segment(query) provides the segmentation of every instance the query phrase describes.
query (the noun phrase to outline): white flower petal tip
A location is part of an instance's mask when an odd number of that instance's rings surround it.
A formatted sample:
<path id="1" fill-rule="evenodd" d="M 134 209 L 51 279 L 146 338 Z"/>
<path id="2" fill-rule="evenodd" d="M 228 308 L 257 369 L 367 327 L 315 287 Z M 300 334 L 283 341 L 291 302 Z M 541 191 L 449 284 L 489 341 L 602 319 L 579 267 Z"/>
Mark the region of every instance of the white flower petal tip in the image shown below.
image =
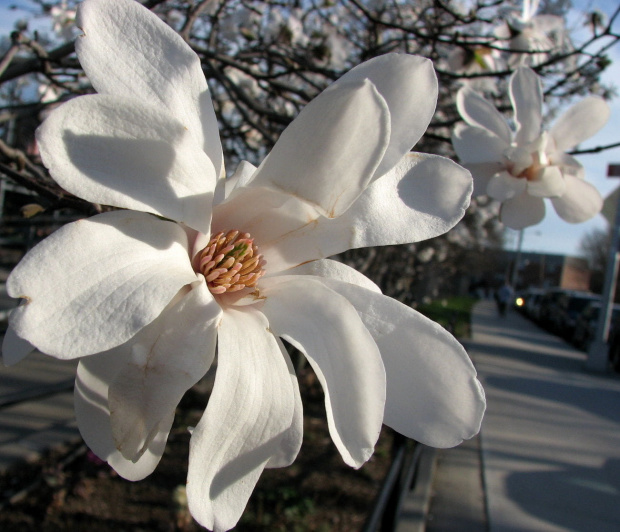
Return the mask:
<path id="1" fill-rule="evenodd" d="M 217 178 L 223 172 L 223 157 L 217 123 L 207 84 L 199 58 L 185 42 L 180 35 L 147 9 L 134 0 L 87 0 L 78 5 L 77 24 L 85 34 L 76 40 L 76 51 L 81 64 L 94 87 L 98 93 L 130 98 L 143 103 L 159 107 L 178 119 L 211 160 Z"/>
<path id="2" fill-rule="evenodd" d="M 191 436 L 187 492 L 190 511 L 197 521 L 211 530 L 228 530 L 236 525 L 260 475 L 273 456 L 282 454 L 284 439 L 289 437 L 298 405 L 297 390 L 291 379 L 291 367 L 274 336 L 268 330 L 268 323 L 264 315 L 250 308 L 243 310 L 231 310 L 225 313 L 219 329 L 218 366 L 214 388 L 205 413 Z"/>
<path id="3" fill-rule="evenodd" d="M 116 447 L 125 458 L 134 462 L 140 459 L 153 440 L 161 430 L 162 423 L 174 416 L 174 411 L 185 392 L 206 374 L 214 358 L 218 326 L 220 322 L 222 311 L 205 285 L 204 281 L 200 280 L 193 284 L 188 293 L 179 295 L 152 324 L 146 327 L 133 339 L 129 348 L 131 353 L 125 365 L 109 387 L 108 400 L 111 416 L 111 428 Z"/>
<path id="4" fill-rule="evenodd" d="M 37 131 L 37 139 L 43 161 L 54 178 L 62 187 L 80 197 L 96 203 L 150 212 L 182 222 L 203 232 L 209 232 L 211 207 L 217 174 L 211 161 L 188 132 L 187 128 L 173 116 L 155 106 L 148 105 L 132 98 L 104 95 L 91 95 L 73 99 L 52 113 Z"/>
<path id="5" fill-rule="evenodd" d="M 564 152 L 596 133 L 607 122 L 610 112 L 609 106 L 601 98 L 589 97 L 574 105 L 562 115 L 549 132 L 541 131 L 543 95 L 541 81 L 532 69 L 521 65 L 510 78 L 509 92 L 514 112 L 515 133 L 492 104 L 469 88 L 461 88 L 457 96 L 457 108 L 466 124 L 458 124 L 452 134 L 453 146 L 460 160 L 472 173 L 475 185 L 474 196 L 486 195 L 501 202 L 500 221 L 510 228 L 519 229 L 538 224 L 545 216 L 544 198 L 550 199 L 561 218 L 571 223 L 586 221 L 600 211 L 600 195 L 588 185 L 574 185 L 572 178 L 583 180 L 584 168 L 571 156 Z M 576 189 L 583 191 L 583 197 L 577 197 Z"/>
<path id="6" fill-rule="evenodd" d="M 157 317 L 182 286 L 197 280 L 188 260 L 187 239 L 185 232 L 177 225 L 143 213 L 128 211 L 115 211 L 72 223 L 61 228 L 30 251 L 12 272 L 7 281 L 7 290 L 11 297 L 26 299 L 26 303 L 15 309 L 11 316 L 11 325 L 19 336 L 27 340 L 45 353 L 61 358 L 73 358 L 103 351 L 124 343 Z M 46 269 L 46 276 L 40 275 L 43 263 Z"/>
<path id="7" fill-rule="evenodd" d="M 390 112 L 384 99 L 370 80 L 335 83 L 306 106 L 299 115 L 285 130 L 269 155 L 259 168 L 252 182 L 253 186 L 266 186 L 300 198 L 314 206 L 325 217 L 334 218 L 342 214 L 363 191 L 371 180 L 387 148 L 390 137 Z M 296 168 L 296 172 L 290 172 L 292 167 Z"/>
<path id="8" fill-rule="evenodd" d="M 385 372 L 377 346 L 352 306 L 346 299 L 314 279 L 304 276 L 283 276 L 266 280 L 264 291 L 266 299 L 262 310 L 269 321 L 270 329 L 294 345 L 306 355 L 324 390 L 327 416 L 331 436 L 346 464 L 359 468 L 371 456 L 381 429 L 385 400 Z M 305 321 L 295 319 L 303 309 Z M 346 387 L 338 384 L 345 380 L 349 383 Z"/>
<path id="9" fill-rule="evenodd" d="M 552 198 L 552 203 L 558 215 L 564 220 L 570 223 L 581 223 L 590 219 L 600 212 L 603 206 L 603 198 L 595 187 L 581 179 L 571 175 L 565 176 L 566 184 L 566 190 L 563 195 L 557 198 Z"/>
<path id="10" fill-rule="evenodd" d="M 325 285 L 346 298 L 355 309 L 379 348 L 386 372 L 387 384 L 384 423 L 403 435 L 434 447 L 452 447 L 478 433 L 486 406 L 484 391 L 476 376 L 475 369 L 463 347 L 443 328 L 402 303 L 378 293 L 367 290 L 362 285 L 343 282 L 336 278 L 325 277 L 321 279 Z"/>

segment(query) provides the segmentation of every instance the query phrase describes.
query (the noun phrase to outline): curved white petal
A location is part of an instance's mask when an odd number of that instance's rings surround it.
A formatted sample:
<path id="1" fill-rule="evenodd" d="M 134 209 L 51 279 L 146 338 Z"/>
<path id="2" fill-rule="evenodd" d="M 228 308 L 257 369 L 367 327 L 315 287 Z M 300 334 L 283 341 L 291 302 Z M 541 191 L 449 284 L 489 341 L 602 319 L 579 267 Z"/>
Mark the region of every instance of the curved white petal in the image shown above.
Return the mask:
<path id="1" fill-rule="evenodd" d="M 267 189 L 246 189 L 215 209 L 213 225 L 214 231 L 235 227 L 251 232 L 266 260 L 269 275 L 308 261 L 324 258 L 353 248 L 406 243 L 427 239 L 445 233 L 461 219 L 470 201 L 472 181 L 468 171 L 446 158 L 430 155 L 411 153 L 402 159 L 394 169 L 372 183 L 349 209 L 341 217 L 329 219 L 316 215 L 308 205 L 293 197 Z"/>
<path id="2" fill-rule="evenodd" d="M 469 125 L 485 129 L 504 141 L 505 143 L 510 144 L 512 140 L 512 133 L 505 119 L 492 104 L 469 87 L 463 87 L 458 91 L 456 101 L 458 110 L 461 116 Z"/>
<path id="3" fill-rule="evenodd" d="M 247 161 L 241 161 L 237 167 L 233 175 L 232 175 L 226 179 L 225 188 L 225 196 L 227 199 L 235 189 L 247 186 L 257 169 L 256 167 Z"/>
<path id="4" fill-rule="evenodd" d="M 537 179 L 527 182 L 527 193 L 533 196 L 552 198 L 561 196 L 565 193 L 566 187 L 566 181 L 560 169 L 556 166 L 546 166 L 539 171 Z"/>
<path id="5" fill-rule="evenodd" d="M 125 459 L 116 448 L 112 435 L 110 421 L 110 412 L 108 404 L 108 390 L 110 385 L 125 365 L 131 354 L 131 345 L 124 345 L 110 351 L 83 358 L 78 365 L 74 392 L 75 414 L 79 430 L 88 447 L 101 459 L 107 461 L 116 472 L 124 478 L 134 481 L 140 480 L 151 474 L 156 467 L 164 451 L 169 431 L 173 421 L 173 414 L 159 424 L 160 430 L 150 443 L 148 448 L 136 462 Z"/>
<path id="6" fill-rule="evenodd" d="M 324 390 L 328 424 L 332 438 L 346 464 L 358 468 L 371 457 L 381 429 L 385 397 L 385 374 L 377 346 L 352 306 L 344 298 L 310 277 L 284 276 L 265 279 L 261 286 L 261 295 L 265 297 L 262 310 L 267 317 L 271 331 L 291 343 L 306 355 Z"/>
<path id="7" fill-rule="evenodd" d="M 182 222 L 208 234 L 216 174 L 211 162 L 182 124 L 166 111 L 135 99 L 101 95 L 90 95 L 73 99 L 54 111 L 37 131 L 37 139 L 43 161 L 56 181 L 65 189 L 89 201 L 131 209 L 151 212 Z"/>
<path id="8" fill-rule="evenodd" d="M 61 358 L 72 358 L 100 352 L 122 344 L 157 317 L 181 287 L 197 279 L 189 261 L 186 234 L 180 226 L 143 213 L 128 211 L 115 211 L 72 223 L 61 228 L 30 251 L 12 272 L 7 282 L 7 289 L 10 297 L 23 298 L 27 301 L 11 314 L 11 324 L 17 334 L 48 354 Z"/>
<path id="9" fill-rule="evenodd" d="M 310 203 L 322 214 L 328 217 L 335 217 L 341 215 L 363 191 L 372 178 L 386 150 L 390 137 L 390 114 L 385 101 L 371 82 L 367 81 L 342 83 L 329 88 L 308 104 L 282 134 L 268 157 L 263 161 L 251 183 L 252 186 L 273 188 L 301 198 Z"/>
<path id="10" fill-rule="evenodd" d="M 560 117 L 554 124 L 549 133 L 555 141 L 557 151 L 565 151 L 569 150 L 585 140 L 591 137 L 596 133 L 605 125 L 609 118 L 610 114 L 610 110 L 609 106 L 602 98 L 591 96 L 573 105 L 565 112 Z"/>
<path id="11" fill-rule="evenodd" d="M 108 396 L 111 418 L 112 434 L 117 448 L 126 459 L 137 461 L 147 449 L 153 439 L 160 431 L 160 424 L 173 415 L 178 404 L 185 392 L 205 375 L 214 359 L 218 325 L 221 318 L 221 309 L 209 291 L 202 277 L 179 302 L 166 309 L 159 317 L 144 329 L 132 344 L 130 357 L 110 386 Z"/>
<path id="12" fill-rule="evenodd" d="M 580 223 L 590 219 L 602 210 L 603 200 L 598 190 L 594 186 L 580 178 L 570 175 L 565 175 L 566 187 L 565 193 L 561 197 L 553 198 L 551 200 L 558 215 L 564 220 L 570 223 Z"/>
<path id="13" fill-rule="evenodd" d="M 509 148 L 510 144 L 496 135 L 485 129 L 458 124 L 454 129 L 452 135 L 452 144 L 462 164 L 493 163 L 501 163 L 504 159 L 504 151 Z"/>
<path id="14" fill-rule="evenodd" d="M 5 366 L 10 366 L 19 362 L 36 349 L 31 343 L 18 336 L 10 324 L 4 335 L 2 346 L 2 364 Z"/>
<path id="15" fill-rule="evenodd" d="M 484 392 L 476 377 L 476 372 L 466 352 L 454 337 L 437 324 L 405 305 L 391 298 L 352 284 L 326 278 L 322 282 L 343 296 L 353 305 L 378 345 L 385 366 L 387 379 L 387 392 L 384 423 L 400 433 L 430 446 L 442 448 L 458 445 L 462 440 L 472 438 L 479 430 L 485 408 Z"/>
<path id="16" fill-rule="evenodd" d="M 298 380 L 292 363 L 284 345 L 280 339 L 276 338 L 283 357 L 288 367 L 293 388 L 294 402 L 295 400 L 293 416 L 290 426 L 285 432 L 280 442 L 280 449 L 272 455 L 265 467 L 268 468 L 279 468 L 286 467 L 292 464 L 296 458 L 302 445 L 303 437 L 303 406 L 300 393 Z"/>
<path id="17" fill-rule="evenodd" d="M 555 32 L 561 33 L 565 31 L 564 22 L 563 17 L 555 15 L 541 14 L 532 18 L 531 22 L 536 32 L 548 34 L 548 33 Z"/>
<path id="18" fill-rule="evenodd" d="M 375 177 L 380 177 L 393 168 L 413 147 L 424 134 L 435 111 L 438 89 L 436 75 L 431 61 L 419 56 L 391 53 L 367 61 L 357 66 L 337 80 L 334 85 L 355 81 L 370 80 L 387 103 L 391 119 L 391 132 L 388 147 L 378 168 L 375 173 Z"/>
<path id="19" fill-rule="evenodd" d="M 527 183 L 527 180 L 523 178 L 517 178 L 505 170 L 493 176 L 489 181 L 487 187 L 487 193 L 490 197 L 499 201 L 503 201 L 516 196 L 525 191 Z"/>
<path id="20" fill-rule="evenodd" d="M 380 288 L 372 281 L 367 277 L 353 268 L 343 263 L 329 259 L 322 259 L 303 264 L 287 271 L 287 275 L 307 275 L 325 277 L 357 285 L 381 294 Z"/>
<path id="21" fill-rule="evenodd" d="M 500 162 L 491 162 L 489 163 L 474 163 L 464 164 L 464 167 L 470 171 L 472 175 L 474 187 L 472 193 L 472 197 L 475 197 L 487 194 L 487 187 L 490 180 L 494 175 L 505 170 L 504 164 Z"/>
<path id="22" fill-rule="evenodd" d="M 288 437 L 295 409 L 295 391 L 292 384 L 290 370 L 273 335 L 269 332 L 267 320 L 262 314 L 248 307 L 242 311 L 231 309 L 225 311 L 219 330 L 218 345 L 218 365 L 214 388 L 204 415 L 191 435 L 187 492 L 190 513 L 199 523 L 211 530 L 224 531 L 235 526 L 263 469 L 272 457 L 281 453 L 284 438 Z"/>
<path id="23" fill-rule="evenodd" d="M 515 136 L 515 141 L 517 145 L 523 145 L 527 143 L 532 142 L 539 137 L 542 123 L 542 107 L 543 99 L 541 83 L 536 73 L 528 67 L 519 67 L 510 79 L 510 98 L 515 114 L 515 121 L 517 126 L 517 130 Z"/>
<path id="24" fill-rule="evenodd" d="M 585 170 L 581 163 L 573 156 L 562 152 L 554 152 L 549 157 L 549 164 L 554 165 L 559 167 L 564 175 L 569 174 L 581 179 L 585 179 Z"/>
<path id="25" fill-rule="evenodd" d="M 514 229 L 520 229 L 537 224 L 542 221 L 545 215 L 545 204 L 542 198 L 531 196 L 525 191 L 520 195 L 503 202 L 500 209 L 500 221 L 505 225 Z"/>
<path id="26" fill-rule="evenodd" d="M 340 248 L 329 255 L 354 248 L 407 243 L 425 240 L 445 233 L 460 221 L 469 205 L 473 184 L 470 172 L 449 159 L 439 156 L 417 153 L 410 153 L 402 159 L 392 171 L 371 184 L 355 204 L 339 218 L 328 223 L 326 238 L 333 244 L 338 241 Z M 351 234 L 345 239 L 346 232 Z"/>
<path id="27" fill-rule="evenodd" d="M 223 171 L 223 158 L 217 121 L 199 58 L 178 34 L 155 15 L 133 0 L 87 0 L 78 7 L 76 23 L 85 33 L 76 40 L 76 49 L 80 62 L 93 86 L 100 93 L 127 97 L 164 107 L 188 129 L 197 142 L 210 158 L 218 178 Z"/>

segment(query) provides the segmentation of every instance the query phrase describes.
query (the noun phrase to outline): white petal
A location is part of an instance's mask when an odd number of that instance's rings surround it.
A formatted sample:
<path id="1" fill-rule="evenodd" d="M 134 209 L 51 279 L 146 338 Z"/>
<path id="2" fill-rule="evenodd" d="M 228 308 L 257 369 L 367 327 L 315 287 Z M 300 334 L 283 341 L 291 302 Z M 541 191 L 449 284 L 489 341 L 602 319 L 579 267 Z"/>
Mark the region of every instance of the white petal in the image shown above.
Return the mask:
<path id="1" fill-rule="evenodd" d="M 412 153 L 407 156 L 389 173 L 374 181 L 343 215 L 332 220 L 313 214 L 309 206 L 295 198 L 267 189 L 248 189 L 214 210 L 214 230 L 236 227 L 249 232 L 254 236 L 261 252 L 265 256 L 270 274 L 310 261 L 330 256 L 352 248 L 413 242 L 430 238 L 446 232 L 461 219 L 470 201 L 472 182 L 469 172 L 448 159 L 437 156 Z"/>
<path id="2" fill-rule="evenodd" d="M 505 150 L 509 147 L 509 143 L 490 132 L 485 129 L 458 124 L 454 129 L 452 135 L 452 143 L 461 163 L 465 164 L 478 163 L 499 163 L 504 160 L 503 155 Z"/>
<path id="3" fill-rule="evenodd" d="M 10 366 L 19 362 L 36 349 L 31 343 L 23 339 L 16 334 L 13 328 L 9 325 L 9 326 L 5 333 L 2 345 L 2 364 L 5 366 Z"/>
<path id="4" fill-rule="evenodd" d="M 297 196 L 312 204 L 322 214 L 328 217 L 335 217 L 341 215 L 361 193 L 370 181 L 384 154 L 390 138 L 390 114 L 386 103 L 371 82 L 367 81 L 342 83 L 329 88 L 308 104 L 282 134 L 272 151 L 259 168 L 251 186 L 269 187 Z"/>
<path id="5" fill-rule="evenodd" d="M 355 308 L 379 347 L 387 374 L 387 392 L 384 423 L 402 434 L 428 445 L 441 448 L 456 446 L 463 440 L 471 438 L 478 432 L 485 408 L 484 392 L 476 377 L 476 372 L 466 352 L 455 338 L 438 325 L 407 306 L 391 298 L 351 284 L 332 279 L 323 279 L 325 284 L 345 297 Z"/>
<path id="6" fill-rule="evenodd" d="M 538 174 L 537 179 L 532 181 L 527 182 L 527 193 L 534 196 L 551 198 L 561 196 L 565 193 L 566 187 L 566 183 L 561 171 L 557 166 L 548 166 L 541 169 Z"/>
<path id="7" fill-rule="evenodd" d="M 363 287 L 374 292 L 381 293 L 380 288 L 366 276 L 346 264 L 329 259 L 324 259 L 302 264 L 287 271 L 287 275 L 309 275 L 329 278 L 338 280 L 343 282 L 350 283 Z"/>
<path id="8" fill-rule="evenodd" d="M 218 325 L 221 317 L 221 308 L 210 293 L 204 279 L 199 279 L 179 302 L 164 310 L 160 316 L 142 331 L 132 344 L 130 357 L 110 387 L 108 396 L 111 418 L 112 433 L 117 448 L 126 459 L 137 461 L 147 449 L 153 439 L 160 431 L 160 424 L 174 414 L 176 408 L 184 393 L 205 375 L 214 359 Z"/>
<path id="9" fill-rule="evenodd" d="M 30 251 L 12 272 L 7 282 L 8 295 L 26 299 L 26 303 L 14 310 L 11 316 L 11 324 L 17 334 L 48 354 L 61 358 L 72 358 L 100 352 L 122 344 L 156 318 L 181 287 L 196 280 L 188 258 L 186 234 L 180 226 L 143 213 L 127 211 L 115 211 L 72 223 L 61 228 Z"/>
<path id="10" fill-rule="evenodd" d="M 457 94 L 457 108 L 461 116 L 469 125 L 482 128 L 492 133 L 506 143 L 510 144 L 512 139 L 512 133 L 505 119 L 492 104 L 469 87 L 462 87 Z"/>
<path id="11" fill-rule="evenodd" d="M 116 448 L 112 435 L 110 421 L 110 413 L 108 405 L 108 389 L 111 383 L 126 364 L 131 352 L 129 345 L 124 345 L 107 352 L 83 358 L 78 365 L 74 392 L 75 412 L 79 430 L 88 447 L 101 459 L 107 461 L 122 478 L 135 481 L 145 478 L 155 469 L 164 451 L 169 431 L 173 421 L 173 415 L 159 424 L 160 431 L 152 440 L 146 452 L 135 463 L 124 458 Z"/>
<path id="12" fill-rule="evenodd" d="M 542 198 L 530 196 L 527 191 L 516 197 L 508 200 L 501 204 L 500 213 L 500 221 L 508 227 L 515 229 L 520 229 L 540 223 L 543 219 L 545 215 L 545 204 Z"/>
<path id="13" fill-rule="evenodd" d="M 411 153 L 402 159 L 393 170 L 370 185 L 356 203 L 342 216 L 328 224 L 329 233 L 325 236 L 334 244 L 338 243 L 341 247 L 329 255 L 354 248 L 417 242 L 443 234 L 460 221 L 469 205 L 473 184 L 470 172 L 447 158 L 419 153 Z M 347 231 L 352 235 L 345 240 Z"/>
<path id="14" fill-rule="evenodd" d="M 609 118 L 610 114 L 610 109 L 608 105 L 602 98 L 592 96 L 582 100 L 569 108 L 565 113 L 563 113 L 550 130 L 550 134 L 555 141 L 557 151 L 568 151 L 585 140 L 591 137 L 596 133 L 605 125 Z"/>
<path id="15" fill-rule="evenodd" d="M 181 123 L 165 111 L 134 99 L 97 95 L 91 95 L 73 99 L 54 111 L 37 131 L 37 139 L 43 161 L 56 181 L 65 189 L 89 201 L 131 209 L 147 211 L 185 223 L 208 234 L 216 174 L 211 162 Z"/>
<path id="16" fill-rule="evenodd" d="M 93 86 L 100 93 L 134 98 L 140 101 L 164 107 L 187 128 L 211 160 L 217 177 L 221 174 L 223 167 L 223 158 L 216 118 L 199 58 L 178 34 L 152 13 L 133 0 L 87 0 L 78 7 L 76 23 L 85 33 L 76 40 L 76 49 L 80 62 Z"/>
<path id="17" fill-rule="evenodd" d="M 226 188 L 225 198 L 229 197 L 233 190 L 247 186 L 257 169 L 254 165 L 246 161 L 241 161 L 238 166 L 233 175 L 227 178 L 225 186 Z"/>
<path id="18" fill-rule="evenodd" d="M 489 180 L 487 188 L 487 194 L 492 198 L 501 201 L 514 197 L 525 191 L 527 183 L 527 180 L 523 178 L 516 178 L 506 171 L 503 171 L 498 173 Z"/>
<path id="19" fill-rule="evenodd" d="M 474 163 L 464 164 L 464 167 L 470 171 L 473 178 L 474 188 L 472 194 L 473 197 L 475 197 L 487 194 L 487 187 L 491 178 L 497 173 L 505 170 L 505 166 L 500 162 L 492 162 L 490 163 Z"/>
<path id="20" fill-rule="evenodd" d="M 566 187 L 565 193 L 560 197 L 551 200 L 558 215 L 564 220 L 571 223 L 580 223 L 590 219 L 601 211 L 603 202 L 601 195 L 596 188 L 589 183 L 577 177 L 570 175 L 565 175 Z"/>
<path id="21" fill-rule="evenodd" d="M 559 152 L 555 152 L 549 156 L 549 164 L 559 166 L 564 175 L 569 174 L 581 179 L 585 179 L 585 169 L 577 159 L 571 155 Z"/>
<path id="22" fill-rule="evenodd" d="M 302 404 L 298 381 L 294 368 L 287 351 L 281 340 L 276 338 L 283 357 L 288 367 L 293 388 L 294 402 L 295 400 L 293 417 L 289 427 L 284 434 L 280 442 L 280 447 L 278 451 L 272 455 L 265 467 L 268 468 L 279 468 L 286 467 L 292 464 L 296 458 L 302 445 L 303 437 L 303 404 Z"/>
<path id="23" fill-rule="evenodd" d="M 247 307 L 243 312 L 230 309 L 225 311 L 219 330 L 218 347 L 218 365 L 214 388 L 205 413 L 191 436 L 187 493 L 191 515 L 201 524 L 211 530 L 225 531 L 235 526 L 262 471 L 271 458 L 281 452 L 283 438 L 288 437 L 295 409 L 295 397 L 289 368 L 274 337 L 268 330 L 268 323 L 263 315 Z"/>
<path id="24" fill-rule="evenodd" d="M 515 112 L 515 120 L 517 127 L 515 138 L 516 145 L 522 145 L 534 141 L 540 134 L 542 119 L 542 107 L 543 99 L 541 83 L 536 73 L 528 67 L 521 67 L 511 76 L 510 83 L 510 96 L 513 108 Z"/>
<path id="25" fill-rule="evenodd" d="M 270 330 L 291 343 L 306 355 L 324 389 L 327 418 L 331 436 L 346 463 L 353 467 L 360 467 L 372 455 L 382 424 L 385 395 L 385 374 L 377 346 L 352 306 L 344 298 L 310 277 L 285 276 L 265 279 L 261 286 L 261 295 L 265 297 L 263 311 L 269 321 Z"/>
<path id="26" fill-rule="evenodd" d="M 367 61 L 357 66 L 333 84 L 335 85 L 352 81 L 370 80 L 387 103 L 391 119 L 391 131 L 389 144 L 382 161 L 375 173 L 376 177 L 380 177 L 393 168 L 412 148 L 425 132 L 435 111 L 438 90 L 436 75 L 431 61 L 419 56 L 391 53 Z"/>

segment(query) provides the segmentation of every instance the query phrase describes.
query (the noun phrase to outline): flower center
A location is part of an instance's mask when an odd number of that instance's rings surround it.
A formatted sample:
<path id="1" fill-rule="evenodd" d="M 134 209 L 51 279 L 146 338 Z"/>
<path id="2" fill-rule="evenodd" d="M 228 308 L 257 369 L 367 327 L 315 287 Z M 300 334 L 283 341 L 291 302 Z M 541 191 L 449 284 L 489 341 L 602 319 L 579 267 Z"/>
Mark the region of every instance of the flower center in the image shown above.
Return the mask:
<path id="1" fill-rule="evenodd" d="M 207 246 L 200 252 L 198 266 L 199 270 L 205 277 L 209 290 L 214 294 L 222 294 L 226 292 L 235 292 L 247 287 L 254 287 L 258 281 L 265 273 L 263 267 L 265 263 L 249 233 L 241 233 L 235 229 L 226 233 L 222 232 L 212 236 Z"/>

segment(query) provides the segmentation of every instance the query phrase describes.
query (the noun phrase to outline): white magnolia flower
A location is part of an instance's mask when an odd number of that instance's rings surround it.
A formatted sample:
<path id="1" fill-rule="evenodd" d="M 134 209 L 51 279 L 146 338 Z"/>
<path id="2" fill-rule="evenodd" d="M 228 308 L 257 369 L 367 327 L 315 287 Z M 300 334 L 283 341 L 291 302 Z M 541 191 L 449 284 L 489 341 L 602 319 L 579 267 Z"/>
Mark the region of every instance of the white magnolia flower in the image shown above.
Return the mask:
<path id="1" fill-rule="evenodd" d="M 367 62 L 352 70 L 311 102 L 283 134 L 259 169 L 245 162 L 225 181 L 217 124 L 199 59 L 176 33 L 139 4 L 130 0 L 87 0 L 79 7 L 78 22 L 85 34 L 76 43 L 78 58 L 99 94 L 77 97 L 56 109 L 38 131 L 41 154 L 52 175 L 64 189 L 90 201 L 124 208 L 64 226 L 28 253 L 7 280 L 8 293 L 25 301 L 12 315 L 3 348 L 5 363 L 17 362 L 32 346 L 61 359 L 80 358 L 75 389 L 76 418 L 88 446 L 125 478 L 138 481 L 151 473 L 160 459 L 179 399 L 206 373 L 218 352 L 215 385 L 206 410 L 191 436 L 187 493 L 192 516 L 209 529 L 228 530 L 236 524 L 264 467 L 288 466 L 295 459 L 302 440 L 302 406 L 293 367 L 280 338 L 303 351 L 324 387 L 327 418 L 332 438 L 346 463 L 358 468 L 370 457 L 383 422 L 407 436 L 437 447 L 453 446 L 478 432 L 485 405 L 484 395 L 467 354 L 450 334 L 409 307 L 383 295 L 376 285 L 355 270 L 325 257 L 356 247 L 411 242 L 444 233 L 461 218 L 469 202 L 472 179 L 466 170 L 442 157 L 408 153 L 430 122 L 438 92 L 431 62 L 415 56 L 389 55 Z"/>
<path id="2" fill-rule="evenodd" d="M 536 66 L 547 60 L 549 53 L 562 47 L 570 46 L 570 41 L 566 33 L 562 17 L 555 15 L 537 15 L 540 0 L 523 0 L 521 13 L 517 14 L 512 9 L 508 12 L 505 23 L 496 28 L 495 33 L 498 38 L 508 40 L 510 49 L 513 53 L 510 58 L 509 64 L 514 67 L 521 65 L 529 65 Z"/>
<path id="3" fill-rule="evenodd" d="M 53 23 L 53 31 L 64 40 L 72 40 L 76 35 L 74 34 L 76 10 L 69 7 L 66 0 L 62 0 L 59 4 L 51 7 L 50 12 Z"/>
<path id="4" fill-rule="evenodd" d="M 527 67 L 520 67 L 511 77 L 509 90 L 514 113 L 515 132 L 491 103 L 467 87 L 457 93 L 457 108 L 466 124 L 459 124 L 453 132 L 452 140 L 456 153 L 465 167 L 471 170 L 474 180 L 474 196 L 487 195 L 501 202 L 500 220 L 507 226 L 518 229 L 537 224 L 545 217 L 545 198 L 549 198 L 559 216 L 567 222 L 578 223 L 588 220 L 601 210 L 602 198 L 595 188 L 584 180 L 584 169 L 576 159 L 565 152 L 595 134 L 607 121 L 610 113 L 608 105 L 599 97 L 589 97 L 570 107 L 556 122 L 548 132 L 542 130 L 542 85 L 536 73 Z"/>

